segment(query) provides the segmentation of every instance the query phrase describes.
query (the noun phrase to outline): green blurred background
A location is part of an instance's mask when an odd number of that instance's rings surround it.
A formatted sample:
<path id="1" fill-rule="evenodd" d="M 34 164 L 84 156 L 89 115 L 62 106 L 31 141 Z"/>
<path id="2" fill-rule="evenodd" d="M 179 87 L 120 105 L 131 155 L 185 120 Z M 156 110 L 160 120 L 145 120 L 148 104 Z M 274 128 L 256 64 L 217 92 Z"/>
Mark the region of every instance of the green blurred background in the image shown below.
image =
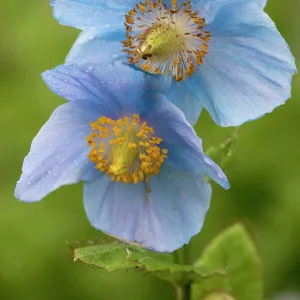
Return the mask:
<path id="1" fill-rule="evenodd" d="M 73 262 L 65 241 L 86 241 L 97 237 L 97 231 L 90 227 L 83 210 L 81 185 L 61 188 L 39 203 L 25 204 L 18 201 L 13 196 L 15 184 L 19 177 L 23 158 L 28 152 L 32 139 L 51 113 L 63 100 L 50 92 L 41 80 L 40 73 L 63 62 L 64 58 L 77 34 L 76 30 L 61 26 L 53 19 L 48 1 L 34 0 L 26 1 L 16 0 L 2 1 L 0 16 L 0 79 L 1 101 L 0 124 L 1 132 L 0 229 L 0 299 L 44 299 L 68 299 L 85 300 L 128 299 L 132 300 L 149 299 L 174 299 L 175 295 L 172 286 L 142 274 L 121 274 L 104 276 L 85 266 Z M 203 231 L 192 241 L 190 255 L 192 260 L 200 253 L 204 245 L 222 229 L 237 221 L 243 221 L 254 240 L 264 264 L 265 294 L 267 299 L 275 299 L 276 295 L 286 291 L 300 292 L 300 132 L 300 77 L 295 75 L 293 83 L 293 97 L 283 106 L 261 119 L 243 126 L 233 161 L 226 171 L 231 183 L 231 190 L 225 191 L 215 185 L 211 208 L 208 214 Z M 288 42 L 295 56 L 300 58 L 299 19 L 300 0 L 270 0 L 267 10 Z M 205 112 L 196 130 L 203 138 L 206 147 L 222 141 L 228 131 L 214 125 Z M 285 300 L 300 299 L 287 296 Z"/>

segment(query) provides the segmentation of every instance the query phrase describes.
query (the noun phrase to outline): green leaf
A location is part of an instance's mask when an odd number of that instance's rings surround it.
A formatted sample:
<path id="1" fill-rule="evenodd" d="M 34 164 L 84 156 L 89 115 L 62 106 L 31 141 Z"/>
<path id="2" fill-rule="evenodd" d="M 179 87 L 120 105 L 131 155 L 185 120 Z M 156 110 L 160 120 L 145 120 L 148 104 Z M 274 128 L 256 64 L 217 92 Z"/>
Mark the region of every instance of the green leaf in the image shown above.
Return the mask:
<path id="1" fill-rule="evenodd" d="M 162 253 L 158 253 L 133 245 L 124 244 L 119 241 L 110 238 L 106 238 L 102 241 L 95 245 L 84 246 L 72 249 L 74 260 L 88 265 L 106 272 L 115 272 L 130 271 L 147 273 L 159 278 L 175 284 L 175 283 L 186 284 L 193 282 L 198 282 L 211 276 L 221 276 L 224 270 L 212 269 L 208 272 L 198 267 L 194 266 L 182 265 L 173 263 L 173 256 L 170 254 Z"/>
<path id="2" fill-rule="evenodd" d="M 237 224 L 217 236 L 207 247 L 200 258 L 195 264 L 195 266 L 208 271 L 223 268 L 226 273 L 222 276 L 209 278 L 192 286 L 192 300 L 198 300 L 204 299 L 207 300 L 227 299 L 244 300 L 261 300 L 263 291 L 261 275 L 261 265 L 254 246 L 246 231 L 242 225 Z M 228 298 L 221 297 L 223 292 Z"/>
<path id="3" fill-rule="evenodd" d="M 206 156 L 207 155 L 211 158 L 219 165 L 223 168 L 227 166 L 231 158 L 233 151 L 238 139 L 239 133 L 239 127 L 233 127 L 227 137 L 225 141 L 217 147 L 215 146 L 210 147 L 206 152 Z"/>

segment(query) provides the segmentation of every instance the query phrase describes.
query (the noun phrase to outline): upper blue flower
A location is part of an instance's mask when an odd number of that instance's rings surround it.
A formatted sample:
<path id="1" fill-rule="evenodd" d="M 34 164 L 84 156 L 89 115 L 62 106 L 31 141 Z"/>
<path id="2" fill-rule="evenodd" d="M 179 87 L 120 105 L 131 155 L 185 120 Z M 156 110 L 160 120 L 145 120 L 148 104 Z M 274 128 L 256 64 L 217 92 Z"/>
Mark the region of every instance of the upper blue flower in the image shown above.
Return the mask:
<path id="1" fill-rule="evenodd" d="M 21 177 L 17 184 L 15 195 L 21 200 L 28 202 L 38 201 L 60 186 L 85 181 L 84 192 L 84 204 L 89 221 L 96 228 L 125 240 L 135 241 L 157 251 L 173 251 L 189 241 L 191 237 L 201 230 L 211 197 L 211 184 L 204 179 L 206 174 L 225 188 L 229 187 L 227 178 L 218 166 L 202 153 L 202 144 L 180 110 L 170 102 L 161 94 L 147 93 L 144 73 L 116 61 L 116 63 L 96 65 L 89 71 L 82 66 L 64 65 L 43 73 L 43 78 L 50 90 L 70 101 L 57 108 L 32 142 L 30 152 L 24 161 Z"/>
<path id="2" fill-rule="evenodd" d="M 266 114 L 285 102 L 290 97 L 292 75 L 296 70 L 294 59 L 286 43 L 272 21 L 264 11 L 266 0 L 195 0 L 189 1 L 149 0 L 144 3 L 133 0 L 116 0 L 112 1 L 92 0 L 51 0 L 55 17 L 63 24 L 76 27 L 83 30 L 67 58 L 67 63 L 105 62 L 120 57 L 151 73 L 168 74 L 175 78 L 167 98 L 181 109 L 191 124 L 196 122 L 203 106 L 208 111 L 216 123 L 222 126 L 238 125 Z"/>

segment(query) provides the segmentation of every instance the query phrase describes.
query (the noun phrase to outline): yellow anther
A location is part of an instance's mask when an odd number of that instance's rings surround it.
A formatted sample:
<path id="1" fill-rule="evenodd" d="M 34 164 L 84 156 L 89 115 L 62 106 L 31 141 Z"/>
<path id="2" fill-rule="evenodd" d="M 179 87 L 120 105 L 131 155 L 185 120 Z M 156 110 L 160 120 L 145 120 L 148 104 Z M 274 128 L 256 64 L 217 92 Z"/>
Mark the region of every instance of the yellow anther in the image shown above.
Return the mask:
<path id="1" fill-rule="evenodd" d="M 176 0 L 172 0 L 172 9 L 175 10 L 176 8 L 176 3 L 177 1 Z"/>
<path id="2" fill-rule="evenodd" d="M 137 184 L 139 182 L 149 182 L 151 176 L 158 174 L 161 166 L 166 157 L 167 149 L 161 149 L 158 145 L 163 140 L 154 135 L 155 133 L 153 128 L 148 126 L 146 122 L 141 123 L 139 115 L 135 114 L 131 117 L 125 117 L 119 120 L 115 120 L 102 116 L 95 122 L 91 122 L 92 133 L 86 139 L 88 145 L 91 149 L 88 156 L 93 163 L 95 163 L 95 168 L 111 177 L 111 182 L 120 182 Z"/>
<path id="3" fill-rule="evenodd" d="M 144 180 L 144 176 L 143 172 L 139 171 L 138 174 L 139 181 L 143 181 Z"/>
<path id="4" fill-rule="evenodd" d="M 97 164 L 96 167 L 98 169 L 102 168 L 104 166 L 105 165 L 101 162 Z"/>
<path id="5" fill-rule="evenodd" d="M 159 145 L 162 141 L 162 139 L 160 138 L 156 138 L 156 139 L 155 143 Z"/>
<path id="6" fill-rule="evenodd" d="M 137 144 L 135 143 L 129 143 L 128 146 L 129 149 L 136 148 L 137 148 Z"/>
<path id="7" fill-rule="evenodd" d="M 133 9 L 129 11 L 129 15 L 131 16 L 135 16 L 137 12 L 136 9 Z"/>
<path id="8" fill-rule="evenodd" d="M 118 125 L 121 126 L 125 126 L 125 121 L 123 119 L 119 119 L 117 122 Z"/>
<path id="9" fill-rule="evenodd" d="M 138 9 L 140 10 L 143 15 L 146 9 L 146 6 L 140 3 L 138 3 L 136 4 Z"/>
<path id="10" fill-rule="evenodd" d="M 197 66 L 203 63 L 203 58 L 208 52 L 207 47 L 211 34 L 207 31 L 203 31 L 205 25 L 205 19 L 200 16 L 198 10 L 192 11 L 192 5 L 190 0 L 185 0 L 187 2 L 172 0 L 171 5 L 169 9 L 162 0 L 144 0 L 144 2 L 138 2 L 135 8 L 131 9 L 125 17 L 126 40 L 122 42 L 124 47 L 123 51 L 128 53 L 128 62 L 132 64 L 136 64 L 145 71 L 156 74 L 161 74 L 172 73 L 175 79 L 182 82 L 186 76 L 192 76 Z"/>

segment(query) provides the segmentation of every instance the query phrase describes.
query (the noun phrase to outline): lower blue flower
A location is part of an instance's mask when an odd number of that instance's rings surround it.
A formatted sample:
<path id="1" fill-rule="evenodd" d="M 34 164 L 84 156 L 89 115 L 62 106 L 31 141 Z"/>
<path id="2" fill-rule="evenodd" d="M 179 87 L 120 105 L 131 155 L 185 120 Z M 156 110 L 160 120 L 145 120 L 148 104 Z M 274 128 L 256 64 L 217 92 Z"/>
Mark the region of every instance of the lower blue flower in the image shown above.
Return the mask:
<path id="1" fill-rule="evenodd" d="M 48 194 L 61 186 L 85 181 L 84 192 L 84 206 L 89 220 L 94 227 L 123 240 L 137 242 L 150 249 L 170 252 L 180 247 L 201 230 L 211 198 L 211 185 L 205 179 L 206 174 L 225 188 L 229 188 L 227 178 L 216 164 L 203 154 L 201 141 L 186 120 L 182 112 L 161 94 L 148 93 L 144 84 L 145 74 L 118 62 L 106 65 L 96 65 L 92 70 L 65 64 L 43 74 L 43 78 L 51 90 L 70 101 L 57 108 L 32 142 L 30 152 L 24 161 L 22 174 L 15 191 L 16 198 L 28 202 L 39 201 Z"/>

